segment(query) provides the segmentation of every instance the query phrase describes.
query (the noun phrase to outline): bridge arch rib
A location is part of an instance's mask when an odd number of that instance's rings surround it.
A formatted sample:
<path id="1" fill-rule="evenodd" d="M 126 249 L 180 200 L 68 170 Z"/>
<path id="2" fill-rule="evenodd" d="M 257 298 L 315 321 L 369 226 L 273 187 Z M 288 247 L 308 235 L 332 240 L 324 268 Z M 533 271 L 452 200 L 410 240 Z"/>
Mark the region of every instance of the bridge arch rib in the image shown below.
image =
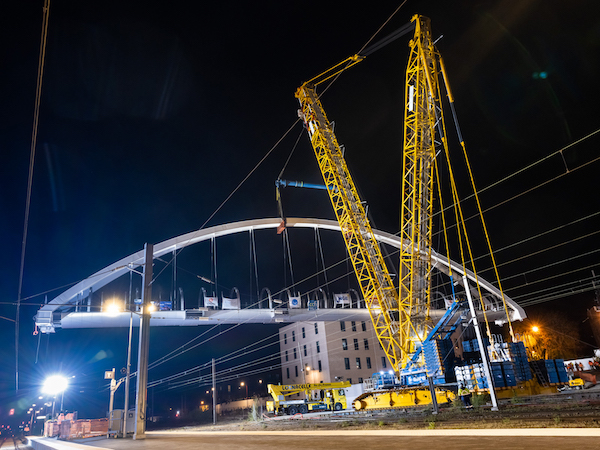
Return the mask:
<path id="1" fill-rule="evenodd" d="M 39 309 L 35 318 L 37 327 L 43 332 L 54 332 L 53 317 L 54 313 L 68 310 L 89 296 L 90 290 L 97 290 L 143 264 L 144 256 L 144 249 L 125 257 L 91 275 L 65 291 Z M 206 240 L 252 230 L 273 229 L 278 227 L 282 221 L 278 218 L 263 218 L 236 222 L 219 225 L 181 235 L 154 245 L 154 259 L 166 254 Z M 475 275 L 469 270 L 465 270 L 460 264 L 445 257 L 432 250 L 432 262 L 434 267 L 447 275 L 450 269 L 456 274 L 465 275 L 474 284 L 477 280 L 485 292 L 496 298 L 501 298 L 501 293 L 495 286 L 480 277 L 476 280 Z M 286 218 L 286 228 L 310 228 L 336 231 L 341 232 L 338 222 L 332 220 L 312 218 Z M 511 321 L 522 320 L 527 317 L 524 310 L 510 298 L 504 295 Z M 402 246 L 401 240 L 398 236 L 378 230 L 373 230 L 377 240 L 398 249 Z"/>

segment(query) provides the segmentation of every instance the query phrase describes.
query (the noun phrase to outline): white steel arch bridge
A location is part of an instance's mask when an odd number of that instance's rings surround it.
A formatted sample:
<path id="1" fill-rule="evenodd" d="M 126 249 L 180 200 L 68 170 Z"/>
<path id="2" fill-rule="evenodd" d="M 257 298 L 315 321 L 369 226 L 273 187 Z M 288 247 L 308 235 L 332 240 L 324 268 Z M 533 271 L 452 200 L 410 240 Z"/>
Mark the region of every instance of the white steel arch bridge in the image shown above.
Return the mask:
<path id="1" fill-rule="evenodd" d="M 327 297 L 320 300 L 316 309 L 307 307 L 307 299 L 302 299 L 299 308 L 288 308 L 287 304 L 275 301 L 267 290 L 268 298 L 260 302 L 258 309 L 245 309 L 223 310 L 204 307 L 174 311 L 156 311 L 152 313 L 150 326 L 187 326 L 250 323 L 279 323 L 311 321 L 368 320 L 369 314 L 362 300 L 357 298 L 346 308 L 336 308 Z M 144 249 L 125 257 L 89 276 L 53 299 L 39 309 L 35 317 L 35 324 L 41 333 L 54 333 L 57 328 L 101 328 L 129 326 L 130 312 L 122 312 L 109 316 L 105 313 L 90 311 L 89 303 L 85 304 L 90 294 L 142 265 L 144 261 Z M 238 233 L 277 228 L 282 220 L 278 218 L 265 218 L 229 223 L 187 233 L 154 245 L 154 258 L 170 253 L 203 241 Z M 451 272 L 461 276 L 454 279 L 462 285 L 462 274 L 474 285 L 478 282 L 484 294 L 483 301 L 478 302 L 480 311 L 484 308 L 488 319 L 501 323 L 507 320 L 500 291 L 490 283 L 467 270 L 458 263 L 432 251 L 432 264 L 435 269 L 447 275 Z M 340 231 L 338 223 L 332 220 L 309 218 L 286 218 L 286 228 L 307 228 Z M 523 320 L 526 316 L 524 309 L 504 294 L 510 321 Z M 373 231 L 378 242 L 400 249 L 402 245 L 400 237 L 378 230 Z M 430 315 L 434 320 L 445 312 L 443 308 L 432 309 Z M 139 325 L 139 316 L 133 315 L 134 325 Z M 477 290 L 472 288 L 472 295 L 477 298 Z"/>

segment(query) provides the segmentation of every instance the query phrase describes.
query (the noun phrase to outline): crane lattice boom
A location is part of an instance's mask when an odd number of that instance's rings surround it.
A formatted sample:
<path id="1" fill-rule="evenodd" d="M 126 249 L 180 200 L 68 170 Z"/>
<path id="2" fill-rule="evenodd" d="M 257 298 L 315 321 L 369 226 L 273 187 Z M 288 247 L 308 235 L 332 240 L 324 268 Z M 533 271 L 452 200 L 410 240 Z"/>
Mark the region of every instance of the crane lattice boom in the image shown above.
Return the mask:
<path id="1" fill-rule="evenodd" d="M 301 104 L 300 114 L 306 125 L 314 151 L 338 221 L 364 298 L 378 337 L 386 354 L 390 361 L 399 362 L 402 358 L 402 343 L 407 341 L 401 334 L 398 318 L 406 312 L 399 310 L 398 296 L 371 228 L 356 188 L 349 172 L 333 130 L 312 85 L 304 84 L 297 90 L 296 95 Z"/>

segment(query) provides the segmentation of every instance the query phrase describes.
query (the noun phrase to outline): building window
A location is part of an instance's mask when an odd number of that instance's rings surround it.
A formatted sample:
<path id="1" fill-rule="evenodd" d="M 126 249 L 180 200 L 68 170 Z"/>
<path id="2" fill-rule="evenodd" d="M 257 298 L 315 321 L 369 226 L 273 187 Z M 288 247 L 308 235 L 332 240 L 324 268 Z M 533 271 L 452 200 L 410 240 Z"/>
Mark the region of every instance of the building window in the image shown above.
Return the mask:
<path id="1" fill-rule="evenodd" d="M 356 367 L 357 369 L 361 369 L 361 361 L 359 357 L 357 357 L 356 360 Z"/>
<path id="2" fill-rule="evenodd" d="M 320 348 L 319 341 L 316 341 L 316 352 L 319 353 L 320 353 Z"/>
<path id="3" fill-rule="evenodd" d="M 346 329 L 345 324 L 345 321 L 340 321 L 340 329 L 343 333 Z"/>
<path id="4" fill-rule="evenodd" d="M 356 323 L 355 321 L 351 321 L 351 326 L 352 332 L 356 332 L 357 328 L 356 330 Z"/>
<path id="5" fill-rule="evenodd" d="M 382 357 L 382 366 L 385 370 L 386 366 L 386 358 L 384 357 Z"/>
<path id="6" fill-rule="evenodd" d="M 316 322 L 314 325 L 315 330 L 315 334 L 318 334 L 318 325 Z"/>
<path id="7" fill-rule="evenodd" d="M 304 345 L 303 348 L 304 355 L 306 358 L 307 354 L 307 345 Z"/>
<path id="8" fill-rule="evenodd" d="M 295 331 L 292 331 L 292 340 L 294 343 L 296 339 L 295 336 Z"/>
<path id="9" fill-rule="evenodd" d="M 284 334 L 284 344 L 287 344 L 287 334 Z"/>
<path id="10" fill-rule="evenodd" d="M 355 350 L 359 350 L 359 346 L 358 339 L 354 339 L 354 348 Z"/>
<path id="11" fill-rule="evenodd" d="M 295 366 L 295 376 L 298 377 L 298 366 Z"/>
<path id="12" fill-rule="evenodd" d="M 347 339 L 342 339 L 342 349 L 344 350 L 348 350 L 347 341 Z"/>
<path id="13" fill-rule="evenodd" d="M 366 330 L 366 322 L 364 321 L 361 322 L 362 331 L 365 332 Z"/>
<path id="14" fill-rule="evenodd" d="M 366 357 L 366 361 L 367 369 L 371 369 L 372 368 L 371 364 L 371 360 L 370 357 Z"/>
<path id="15" fill-rule="evenodd" d="M 364 348 L 365 350 L 369 350 L 369 345 L 368 340 L 366 337 L 364 340 Z"/>
<path id="16" fill-rule="evenodd" d="M 351 385 L 352 383 L 352 378 L 347 378 L 347 380 Z"/>
<path id="17" fill-rule="evenodd" d="M 293 349 L 294 359 L 297 359 L 297 353 L 296 348 Z"/>
<path id="18" fill-rule="evenodd" d="M 361 377 L 359 377 L 358 380 L 359 383 L 363 383 L 363 378 Z"/>
<path id="19" fill-rule="evenodd" d="M 288 350 L 285 350 L 285 361 L 287 362 L 289 359 Z"/>
<path id="20" fill-rule="evenodd" d="M 291 378 L 290 377 L 290 373 L 289 368 L 290 367 L 286 368 L 286 371 L 287 379 Z"/>
<path id="21" fill-rule="evenodd" d="M 349 358 L 344 358 L 345 369 L 348 370 L 350 369 L 350 365 Z"/>
<path id="22" fill-rule="evenodd" d="M 305 335 L 305 327 L 302 327 L 302 338 L 303 338 L 307 337 Z"/>
<path id="23" fill-rule="evenodd" d="M 321 372 L 322 372 L 322 364 L 321 360 L 318 360 L 318 371 Z"/>

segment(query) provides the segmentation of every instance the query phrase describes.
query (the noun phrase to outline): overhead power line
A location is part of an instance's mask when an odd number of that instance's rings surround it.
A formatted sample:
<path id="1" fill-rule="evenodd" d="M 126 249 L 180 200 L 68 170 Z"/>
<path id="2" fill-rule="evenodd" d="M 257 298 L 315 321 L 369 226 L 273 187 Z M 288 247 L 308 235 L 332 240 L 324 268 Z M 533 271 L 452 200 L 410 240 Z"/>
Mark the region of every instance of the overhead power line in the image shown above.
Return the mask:
<path id="1" fill-rule="evenodd" d="M 45 0 L 43 9 L 42 26 L 37 78 L 33 123 L 30 152 L 29 167 L 23 233 L 19 274 L 15 327 L 15 390 L 19 391 L 19 338 L 20 310 L 26 249 L 30 210 L 36 147 L 39 124 L 39 114 L 41 101 L 42 85 L 45 63 L 47 36 L 50 0 Z"/>

